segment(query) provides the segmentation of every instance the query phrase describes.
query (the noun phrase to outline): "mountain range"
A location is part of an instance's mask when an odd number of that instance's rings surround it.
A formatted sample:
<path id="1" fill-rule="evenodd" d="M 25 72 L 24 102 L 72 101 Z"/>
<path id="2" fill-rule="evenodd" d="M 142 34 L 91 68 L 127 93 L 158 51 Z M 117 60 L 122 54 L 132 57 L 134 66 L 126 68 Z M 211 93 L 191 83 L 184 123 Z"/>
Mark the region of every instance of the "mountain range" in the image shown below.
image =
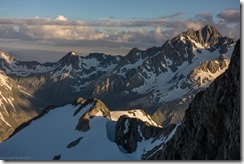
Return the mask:
<path id="1" fill-rule="evenodd" d="M 74 101 L 79 97 L 87 100 L 94 98 L 101 100 L 112 111 L 123 111 L 139 109 L 149 115 L 152 120 L 162 128 L 166 128 L 171 124 L 177 124 L 182 121 L 185 111 L 194 97 L 199 91 L 204 90 L 212 83 L 214 79 L 224 72 L 228 67 L 236 40 L 221 35 L 212 25 L 207 25 L 201 29 L 195 31 L 190 29 L 165 42 L 161 47 L 152 47 L 145 50 L 140 50 L 134 47 L 126 56 L 118 56 L 108 55 L 101 53 L 92 53 L 83 57 L 72 51 L 55 63 L 41 63 L 34 61 L 29 62 L 16 60 L 5 52 L 0 52 L 0 112 L 0 123 L 1 127 L 0 136 L 1 142 L 9 137 L 20 124 L 38 116 L 51 107 L 56 106 L 63 106 Z"/>
<path id="2" fill-rule="evenodd" d="M 107 160 L 177 160 L 240 160 L 240 41 L 238 40 L 235 46 L 228 69 L 213 81 L 206 90 L 197 93 L 186 110 L 183 120 L 175 124 L 170 124 L 165 128 L 155 122 L 150 115 L 139 109 L 123 111 L 110 111 L 108 107 L 99 99 L 87 99 L 79 98 L 72 102 L 61 106 L 50 106 L 42 111 L 39 115 L 20 125 L 9 137 L 9 138 L 0 144 L 0 151 L 1 157 L 5 160 Z"/>

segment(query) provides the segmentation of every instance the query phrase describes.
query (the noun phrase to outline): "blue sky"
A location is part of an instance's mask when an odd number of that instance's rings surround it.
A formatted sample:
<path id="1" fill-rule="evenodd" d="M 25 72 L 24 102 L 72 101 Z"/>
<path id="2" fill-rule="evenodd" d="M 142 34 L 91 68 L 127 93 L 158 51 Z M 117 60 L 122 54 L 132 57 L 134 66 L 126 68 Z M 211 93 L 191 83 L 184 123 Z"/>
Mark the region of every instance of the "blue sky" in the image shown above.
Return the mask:
<path id="1" fill-rule="evenodd" d="M 165 41 L 190 28 L 197 29 L 201 28 L 207 24 L 211 24 L 217 28 L 223 35 L 237 39 L 240 35 L 240 1 L 236 0 L 137 0 L 75 0 L 44 0 L 40 1 L 34 0 L 1 0 L 0 5 L 0 49 L 7 51 L 11 51 L 18 55 L 22 55 L 39 54 L 28 58 L 40 60 L 36 57 L 44 54 L 48 54 L 50 60 L 58 60 L 58 58 L 71 50 L 75 50 L 81 55 L 86 55 L 91 52 L 102 52 L 112 54 L 126 55 L 131 48 L 136 47 L 144 49 L 154 46 L 161 46 Z"/>
<path id="2" fill-rule="evenodd" d="M 1 17 L 10 18 L 28 18 L 37 16 L 42 17 L 47 17 L 54 18 L 58 15 L 64 15 L 72 20 L 81 19 L 90 19 L 94 20 L 107 18 L 112 17 L 124 19 L 141 18 L 155 18 L 179 12 L 185 12 L 189 16 L 199 13 L 204 12 L 208 12 L 217 13 L 222 11 L 226 9 L 236 8 L 240 8 L 240 1 L 236 0 L 180 0 L 142 0 L 138 1 L 132 0 L 102 0 L 45 0 L 40 1 L 30 0 L 1 0 Z"/>

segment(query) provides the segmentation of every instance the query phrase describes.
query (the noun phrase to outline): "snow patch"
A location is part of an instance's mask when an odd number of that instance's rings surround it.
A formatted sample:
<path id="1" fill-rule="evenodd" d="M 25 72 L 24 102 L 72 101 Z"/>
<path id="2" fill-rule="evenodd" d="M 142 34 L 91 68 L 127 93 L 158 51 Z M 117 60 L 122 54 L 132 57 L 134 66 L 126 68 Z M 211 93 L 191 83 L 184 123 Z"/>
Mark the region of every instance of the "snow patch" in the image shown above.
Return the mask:
<path id="1" fill-rule="evenodd" d="M 204 49 L 205 47 L 201 45 L 201 44 L 196 42 L 196 41 L 192 39 L 187 35 L 187 38 L 194 44 L 195 44 L 196 47 L 200 49 Z"/>
<path id="2" fill-rule="evenodd" d="M 125 134 L 129 132 L 129 123 L 128 119 L 127 119 L 124 124 L 125 126 L 125 128 L 123 132 Z"/>

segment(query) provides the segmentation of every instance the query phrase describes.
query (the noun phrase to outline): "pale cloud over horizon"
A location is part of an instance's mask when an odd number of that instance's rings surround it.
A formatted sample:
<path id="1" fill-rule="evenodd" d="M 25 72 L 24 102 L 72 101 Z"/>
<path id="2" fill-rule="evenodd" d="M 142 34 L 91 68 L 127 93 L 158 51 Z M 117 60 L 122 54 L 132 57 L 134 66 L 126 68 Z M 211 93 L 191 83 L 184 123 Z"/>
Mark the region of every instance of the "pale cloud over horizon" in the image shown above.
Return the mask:
<path id="1" fill-rule="evenodd" d="M 6 18 L 0 18 L 0 40 L 13 40 L 13 43 L 22 42 L 22 45 L 26 45 L 31 47 L 31 45 L 54 45 L 55 52 L 60 47 L 78 46 L 80 51 L 82 51 L 81 47 L 86 48 L 90 47 L 90 53 L 96 50 L 100 50 L 105 53 L 125 55 L 129 50 L 135 46 L 141 49 L 145 49 L 154 46 L 161 46 L 165 41 L 190 28 L 196 30 L 208 24 L 212 24 L 222 35 L 237 39 L 240 37 L 240 9 L 228 9 L 215 14 L 213 13 L 201 13 L 194 15 L 190 18 L 184 17 L 185 13 L 181 12 L 172 13 L 169 15 L 156 18 L 146 19 L 132 19 L 128 20 L 118 19 L 112 16 L 106 19 L 98 21 L 85 21 L 79 20 L 73 21 L 61 14 L 54 19 L 48 18 L 41 18 L 39 17 L 22 19 Z M 99 46 L 99 49 L 94 48 Z M 12 44 L 12 45 L 14 49 L 14 44 Z"/>

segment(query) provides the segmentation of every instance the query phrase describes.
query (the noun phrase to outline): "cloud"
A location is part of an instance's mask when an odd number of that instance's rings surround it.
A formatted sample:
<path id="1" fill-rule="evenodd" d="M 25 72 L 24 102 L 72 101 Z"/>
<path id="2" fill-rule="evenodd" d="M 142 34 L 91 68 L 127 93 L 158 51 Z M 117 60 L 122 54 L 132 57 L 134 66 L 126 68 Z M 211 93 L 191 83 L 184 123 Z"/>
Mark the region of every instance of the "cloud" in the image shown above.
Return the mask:
<path id="1" fill-rule="evenodd" d="M 22 33 L 23 34 L 32 38 L 39 39 L 39 40 L 46 39 L 55 39 L 74 40 L 95 40 L 105 38 L 108 36 L 104 33 L 103 33 L 96 31 L 91 28 L 84 26 L 71 26 L 51 25 L 44 25 L 40 26 L 34 25 L 30 25 L 32 26 L 21 26 L 20 29 Z"/>
<path id="2" fill-rule="evenodd" d="M 197 30 L 201 28 L 206 24 L 201 22 L 196 21 L 196 22 L 189 21 L 185 23 L 185 24 L 187 28 L 188 29 L 192 29 Z"/>
<path id="3" fill-rule="evenodd" d="M 159 27 L 158 25 L 155 30 L 155 38 L 157 41 L 161 41 L 163 39 L 163 35 L 161 29 L 160 25 Z"/>
<path id="4" fill-rule="evenodd" d="M 67 21 L 68 19 L 62 15 L 57 16 L 54 20 L 57 21 Z"/>
<path id="5" fill-rule="evenodd" d="M 230 9 L 226 10 L 222 12 L 217 14 L 217 17 L 227 22 L 228 23 L 240 23 L 240 10 L 236 9 Z"/>
<path id="6" fill-rule="evenodd" d="M 94 50 L 93 46 L 101 48 L 108 49 L 112 48 L 121 50 L 123 48 L 127 50 L 135 46 L 139 48 L 144 49 L 154 46 L 160 46 L 167 40 L 190 28 L 196 30 L 200 29 L 207 24 L 211 24 L 217 28 L 223 35 L 237 39 L 240 37 L 240 14 L 239 10 L 229 9 L 218 13 L 200 13 L 189 18 L 185 17 L 180 17 L 186 13 L 181 12 L 173 13 L 163 17 L 148 19 L 141 19 L 121 20 L 112 17 L 108 19 L 100 21 L 84 21 L 78 20 L 74 21 L 68 20 L 65 16 L 61 15 L 58 16 L 54 19 L 37 17 L 30 19 L 14 19 L 0 18 L 0 39 L 20 40 L 30 44 L 49 44 L 51 43 L 57 46 L 63 47 L 68 46 L 86 46 Z"/>

